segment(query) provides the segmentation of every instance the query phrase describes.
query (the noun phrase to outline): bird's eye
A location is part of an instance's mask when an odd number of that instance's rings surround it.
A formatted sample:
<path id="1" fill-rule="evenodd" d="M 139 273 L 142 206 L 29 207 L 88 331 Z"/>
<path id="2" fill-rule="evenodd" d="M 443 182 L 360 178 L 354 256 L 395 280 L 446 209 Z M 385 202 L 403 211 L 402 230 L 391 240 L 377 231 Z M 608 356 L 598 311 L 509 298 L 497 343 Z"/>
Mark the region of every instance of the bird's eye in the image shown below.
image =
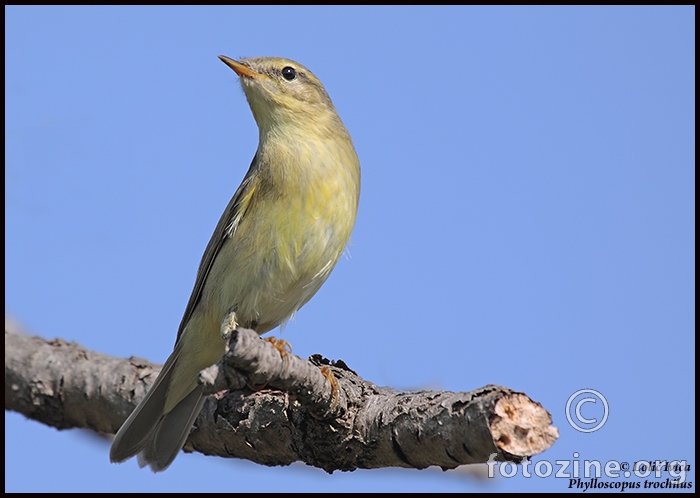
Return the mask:
<path id="1" fill-rule="evenodd" d="M 295 79 L 297 74 L 295 69 L 289 66 L 282 68 L 282 75 L 287 81 L 291 81 Z"/>

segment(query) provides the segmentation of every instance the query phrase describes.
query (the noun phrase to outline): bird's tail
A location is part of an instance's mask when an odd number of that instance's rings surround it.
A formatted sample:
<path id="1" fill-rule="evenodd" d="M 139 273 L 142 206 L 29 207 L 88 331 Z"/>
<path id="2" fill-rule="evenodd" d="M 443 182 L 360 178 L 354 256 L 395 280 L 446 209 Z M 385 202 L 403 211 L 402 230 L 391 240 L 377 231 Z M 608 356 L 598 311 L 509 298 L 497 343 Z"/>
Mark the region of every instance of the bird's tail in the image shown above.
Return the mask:
<path id="1" fill-rule="evenodd" d="M 191 428 L 204 403 L 203 388 L 198 385 L 168 412 L 164 413 L 168 392 L 180 349 L 177 346 L 166 362 L 154 385 L 121 427 L 114 438 L 110 451 L 110 461 L 115 462 L 122 462 L 138 454 L 138 462 L 141 467 L 149 465 L 153 472 L 163 471 L 171 464 L 184 444 Z"/>

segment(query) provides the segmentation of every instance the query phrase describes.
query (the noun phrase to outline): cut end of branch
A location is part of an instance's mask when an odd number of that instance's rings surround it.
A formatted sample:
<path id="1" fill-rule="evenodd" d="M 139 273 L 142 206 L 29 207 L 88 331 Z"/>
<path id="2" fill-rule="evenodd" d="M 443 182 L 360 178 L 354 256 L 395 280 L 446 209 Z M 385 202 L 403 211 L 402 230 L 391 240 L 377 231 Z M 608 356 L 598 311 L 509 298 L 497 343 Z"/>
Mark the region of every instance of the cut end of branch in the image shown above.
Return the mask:
<path id="1" fill-rule="evenodd" d="M 558 429 L 552 425 L 552 418 L 548 411 L 539 403 L 533 401 L 525 395 L 520 393 L 512 393 L 501 398 L 496 404 L 490 424 L 491 431 L 495 442 L 499 449 L 514 456 L 528 457 L 541 453 L 551 447 L 559 436 Z"/>

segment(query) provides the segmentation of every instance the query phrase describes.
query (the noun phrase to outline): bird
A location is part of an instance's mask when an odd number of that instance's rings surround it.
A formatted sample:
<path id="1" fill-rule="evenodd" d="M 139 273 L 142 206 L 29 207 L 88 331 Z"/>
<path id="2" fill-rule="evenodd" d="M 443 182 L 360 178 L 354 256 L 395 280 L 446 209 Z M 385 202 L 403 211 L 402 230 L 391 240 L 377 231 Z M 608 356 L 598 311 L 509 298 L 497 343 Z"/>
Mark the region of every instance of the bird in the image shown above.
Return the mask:
<path id="1" fill-rule="evenodd" d="M 237 327 L 251 328 L 261 335 L 286 322 L 313 297 L 329 276 L 345 249 L 355 224 L 360 194 L 360 163 L 351 137 L 320 80 L 307 68 L 295 61 L 281 57 L 232 58 L 218 56 L 237 75 L 259 131 L 259 143 L 248 171 L 224 211 L 203 254 L 192 291 L 179 326 L 175 346 L 151 388 L 119 429 L 110 447 L 110 461 L 122 462 L 136 455 L 140 467 L 149 466 L 153 472 L 163 471 L 174 461 L 206 399 L 197 378 L 200 371 L 218 362 L 225 352 L 227 336 Z"/>

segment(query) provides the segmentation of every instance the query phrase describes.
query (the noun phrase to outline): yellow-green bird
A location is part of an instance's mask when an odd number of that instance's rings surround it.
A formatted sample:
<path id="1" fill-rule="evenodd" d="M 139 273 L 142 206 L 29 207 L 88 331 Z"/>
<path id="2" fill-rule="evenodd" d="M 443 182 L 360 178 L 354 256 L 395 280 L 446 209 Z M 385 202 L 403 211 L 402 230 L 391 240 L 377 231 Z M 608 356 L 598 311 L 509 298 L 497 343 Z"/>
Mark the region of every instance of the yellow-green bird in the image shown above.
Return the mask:
<path id="1" fill-rule="evenodd" d="M 204 402 L 202 387 L 197 382 L 199 371 L 220 361 L 225 351 L 225 337 L 237 326 L 252 328 L 262 335 L 286 321 L 313 296 L 328 277 L 343 252 L 355 223 L 360 191 L 360 165 L 351 138 L 319 79 L 301 64 L 284 58 L 264 57 L 236 60 L 219 56 L 237 74 L 259 129 L 259 145 L 248 171 L 220 219 L 202 257 L 194 287 L 179 328 L 175 347 L 151 389 L 118 431 L 110 450 L 111 462 L 121 462 L 137 454 L 140 466 L 149 465 L 154 472 L 166 470 L 181 449 Z"/>

